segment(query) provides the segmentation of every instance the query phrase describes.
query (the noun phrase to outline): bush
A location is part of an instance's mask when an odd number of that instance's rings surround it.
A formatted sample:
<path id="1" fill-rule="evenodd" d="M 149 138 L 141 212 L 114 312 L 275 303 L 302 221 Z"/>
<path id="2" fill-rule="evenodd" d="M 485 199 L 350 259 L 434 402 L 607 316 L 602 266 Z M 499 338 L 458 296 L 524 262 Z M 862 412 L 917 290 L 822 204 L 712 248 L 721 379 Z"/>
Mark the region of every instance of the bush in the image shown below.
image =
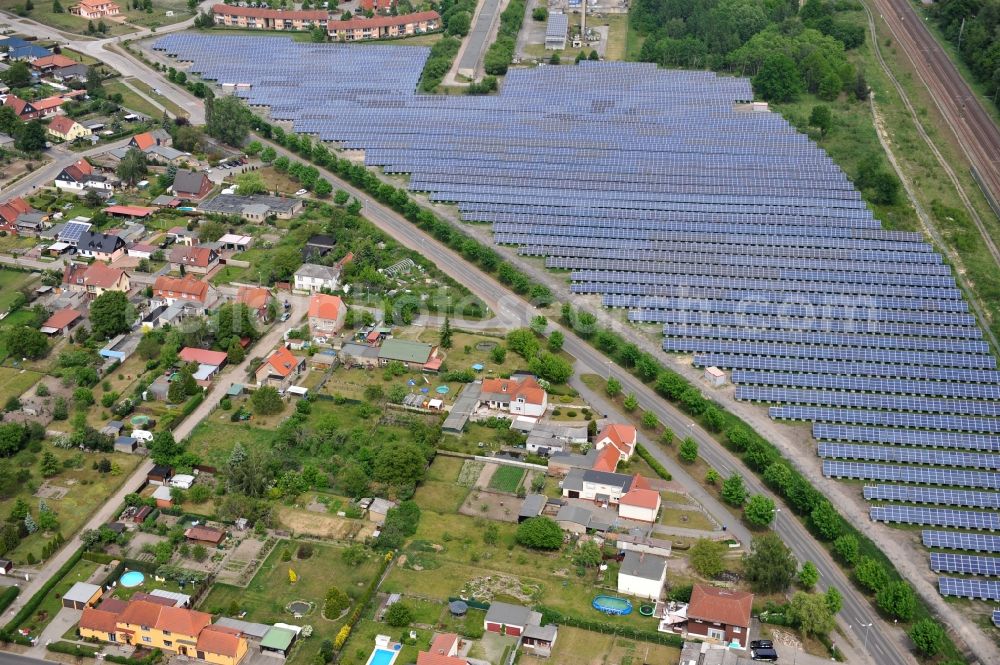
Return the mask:
<path id="1" fill-rule="evenodd" d="M 384 617 L 387 624 L 393 627 L 404 627 L 409 625 L 413 620 L 413 615 L 412 611 L 408 606 L 401 602 L 396 602 L 388 608 Z"/>
<path id="2" fill-rule="evenodd" d="M 516 541 L 520 544 L 531 549 L 552 550 L 559 549 L 563 543 L 563 534 L 562 530 L 555 521 L 548 517 L 541 516 L 528 519 L 520 524 L 516 532 Z"/>
<path id="3" fill-rule="evenodd" d="M 532 16 L 533 20 L 541 22 L 542 21 L 546 21 L 548 17 L 548 13 L 547 8 L 543 7 L 537 7 L 532 11 Z"/>

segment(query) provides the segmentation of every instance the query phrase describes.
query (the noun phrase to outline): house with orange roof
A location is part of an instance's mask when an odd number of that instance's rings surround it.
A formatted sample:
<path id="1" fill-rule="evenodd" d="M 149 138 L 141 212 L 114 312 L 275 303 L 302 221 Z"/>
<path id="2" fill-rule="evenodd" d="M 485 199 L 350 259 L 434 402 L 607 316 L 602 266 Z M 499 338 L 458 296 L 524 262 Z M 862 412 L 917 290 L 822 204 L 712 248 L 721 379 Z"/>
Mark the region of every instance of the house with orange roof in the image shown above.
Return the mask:
<path id="1" fill-rule="evenodd" d="M 238 630 L 211 624 L 212 616 L 206 613 L 143 599 L 130 600 L 123 609 L 118 609 L 118 604 L 85 609 L 78 626 L 81 638 L 155 649 L 219 665 L 237 665 L 248 653 L 248 644 Z"/>
<path id="2" fill-rule="evenodd" d="M 114 16 L 118 16 L 122 11 L 119 5 L 109 0 L 82 0 L 79 4 L 70 7 L 70 13 L 91 20 Z"/>
<path id="3" fill-rule="evenodd" d="M 270 386 L 283 389 L 291 385 L 293 381 L 306 370 L 306 358 L 300 358 L 291 353 L 288 349 L 283 346 L 274 351 L 255 372 L 255 377 L 259 386 Z"/>
<path id="4" fill-rule="evenodd" d="M 644 522 L 655 523 L 662 504 L 662 500 L 659 492 L 652 488 L 647 479 L 636 473 L 628 491 L 620 498 L 618 511 L 620 517 Z"/>
<path id="5" fill-rule="evenodd" d="M 126 293 L 130 290 L 131 286 L 128 274 L 120 269 L 110 267 L 100 261 L 89 265 L 84 264 L 70 263 L 64 267 L 62 287 L 67 290 L 86 293 L 89 299 L 95 298 L 107 291 L 118 291 Z"/>
<path id="6" fill-rule="evenodd" d="M 269 289 L 261 287 L 240 286 L 237 293 L 236 302 L 244 305 L 255 314 L 258 319 L 262 321 L 266 320 L 268 316 L 268 305 L 272 301 L 273 297 Z"/>
<path id="7" fill-rule="evenodd" d="M 38 58 L 29 63 L 32 68 L 39 71 L 44 74 L 56 69 L 60 69 L 66 67 L 74 66 L 80 63 L 62 54 L 53 54 Z"/>
<path id="8" fill-rule="evenodd" d="M 611 472 L 616 472 L 620 458 L 619 454 L 614 448 L 606 447 L 598 452 L 591 468 L 596 471 Z"/>
<path id="9" fill-rule="evenodd" d="M 750 593 L 710 586 L 706 584 L 694 584 L 687 612 L 688 619 L 686 629 L 688 636 L 732 646 L 737 645 L 744 650 L 748 645 L 750 621 L 754 595 Z"/>
<path id="10" fill-rule="evenodd" d="M 203 306 L 208 303 L 211 290 L 209 284 L 190 275 L 180 278 L 175 278 L 164 275 L 156 279 L 153 286 L 153 294 L 156 299 L 169 306 L 179 301 L 195 303 Z"/>
<path id="11" fill-rule="evenodd" d="M 620 423 L 609 423 L 599 432 L 594 441 L 595 449 L 601 450 L 608 446 L 612 447 L 619 452 L 621 461 L 627 461 L 631 458 L 637 443 L 637 429 L 633 426 Z"/>
<path id="12" fill-rule="evenodd" d="M 144 152 L 150 148 L 157 146 L 171 147 L 172 143 L 172 138 L 167 130 L 161 129 L 155 130 L 134 135 L 129 143 L 129 147 L 134 147 Z"/>
<path id="13" fill-rule="evenodd" d="M 63 101 L 60 97 L 52 97 L 32 102 L 27 101 L 20 98 L 13 94 L 8 94 L 3 104 L 12 108 L 20 120 L 27 121 L 48 117 L 57 113 Z"/>
<path id="14" fill-rule="evenodd" d="M 41 326 L 40 332 L 49 335 L 65 334 L 69 332 L 72 327 L 82 319 L 82 314 L 77 310 L 70 308 L 65 308 L 52 314 Z"/>
<path id="15" fill-rule="evenodd" d="M 170 253 L 169 258 L 171 269 L 180 272 L 189 272 L 197 274 L 206 274 L 218 266 L 220 257 L 216 250 L 205 246 L 185 246 L 181 245 L 173 248 Z"/>
<path id="16" fill-rule="evenodd" d="M 0 230 L 13 234 L 17 234 L 17 223 L 20 217 L 24 215 L 36 212 L 23 198 L 18 197 L 7 200 L 0 205 Z"/>
<path id="17" fill-rule="evenodd" d="M 92 131 L 69 117 L 64 115 L 56 115 L 50 122 L 46 129 L 47 133 L 55 137 L 68 142 L 92 135 Z"/>
<path id="18" fill-rule="evenodd" d="M 450 633 L 436 635 L 427 651 L 418 652 L 417 665 L 469 665 L 467 660 L 458 656 L 459 649 L 461 642 L 458 635 Z"/>
<path id="19" fill-rule="evenodd" d="M 512 414 L 533 417 L 540 417 L 545 413 L 547 406 L 547 394 L 534 377 L 529 375 L 525 375 L 518 379 L 513 377 L 509 379 L 493 378 L 483 380 L 479 402 L 489 408 L 504 411 L 508 411 Z"/>
<path id="20" fill-rule="evenodd" d="M 334 335 L 342 329 L 345 321 L 347 308 L 340 297 L 326 294 L 316 294 L 311 297 L 308 315 L 308 320 L 310 331 L 313 336 L 325 336 Z"/>

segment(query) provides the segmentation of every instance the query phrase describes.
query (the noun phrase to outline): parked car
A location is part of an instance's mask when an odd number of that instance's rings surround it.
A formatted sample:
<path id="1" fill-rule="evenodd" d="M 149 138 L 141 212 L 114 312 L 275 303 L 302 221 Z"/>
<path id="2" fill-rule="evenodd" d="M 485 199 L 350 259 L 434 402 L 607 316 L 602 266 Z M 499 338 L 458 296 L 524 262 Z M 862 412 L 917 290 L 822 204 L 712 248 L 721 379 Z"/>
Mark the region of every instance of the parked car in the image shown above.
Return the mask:
<path id="1" fill-rule="evenodd" d="M 758 640 L 750 642 L 751 659 L 755 661 L 759 661 L 776 662 L 779 658 L 771 640 Z"/>
<path id="2" fill-rule="evenodd" d="M 280 317 L 279 321 L 283 322 L 287 321 L 290 317 L 290 313 L 288 312 L 284 312 Z"/>
<path id="3" fill-rule="evenodd" d="M 152 441 L 153 437 L 152 432 L 145 430 L 134 430 L 130 433 L 132 438 L 138 441 L 147 442 Z"/>

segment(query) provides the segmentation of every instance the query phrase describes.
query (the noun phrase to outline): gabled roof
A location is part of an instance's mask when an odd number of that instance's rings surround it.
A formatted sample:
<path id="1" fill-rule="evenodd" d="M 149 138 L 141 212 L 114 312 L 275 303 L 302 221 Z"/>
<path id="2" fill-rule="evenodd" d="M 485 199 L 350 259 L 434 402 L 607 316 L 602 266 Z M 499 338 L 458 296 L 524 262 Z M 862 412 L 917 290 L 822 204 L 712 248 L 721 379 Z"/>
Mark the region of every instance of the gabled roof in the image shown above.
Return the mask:
<path id="1" fill-rule="evenodd" d="M 659 493 L 653 490 L 637 488 L 634 487 L 620 498 L 620 504 L 629 505 L 652 510 L 659 508 L 661 501 Z"/>
<path id="2" fill-rule="evenodd" d="M 185 347 L 179 352 L 178 357 L 185 362 L 192 362 L 216 366 L 222 365 L 227 359 L 227 352 L 215 351 L 191 347 Z"/>
<path id="3" fill-rule="evenodd" d="M 88 230 L 81 234 L 77 243 L 77 249 L 110 254 L 124 247 L 125 243 L 119 236 Z"/>
<path id="4" fill-rule="evenodd" d="M 265 307 L 271 298 L 271 293 L 268 289 L 261 287 L 255 287 L 241 286 L 238 291 L 236 301 L 237 303 L 246 305 L 249 309 L 259 310 Z"/>
<path id="5" fill-rule="evenodd" d="M 283 377 L 289 376 L 302 361 L 284 347 L 278 347 L 267 360 L 266 364 L 270 367 L 272 371 Z"/>
<path id="6" fill-rule="evenodd" d="M 322 294 L 316 294 L 311 297 L 308 316 L 328 320 L 336 320 L 339 316 L 341 308 L 343 305 L 342 299 L 338 296 Z"/>
<path id="7" fill-rule="evenodd" d="M 73 129 L 78 123 L 70 117 L 62 115 L 56 115 L 50 122 L 47 129 L 52 132 L 64 135 Z"/>
<path id="8" fill-rule="evenodd" d="M 240 631 L 222 626 L 211 625 L 204 628 L 198 636 L 196 649 L 207 653 L 233 657 L 238 656 L 241 639 Z"/>
<path id="9" fill-rule="evenodd" d="M 194 540 L 199 540 L 208 542 L 219 543 L 225 538 L 225 533 L 221 530 L 200 525 L 188 528 L 185 532 L 185 537 Z"/>
<path id="10" fill-rule="evenodd" d="M 720 588 L 702 584 L 694 584 L 688 608 L 688 614 L 689 618 L 715 622 L 744 627 L 748 627 L 750 623 L 750 617 L 754 595 L 750 593 Z"/>
<path id="11" fill-rule="evenodd" d="M 354 18 L 345 21 L 337 20 L 328 22 L 328 30 L 332 33 L 338 30 L 352 30 L 358 28 L 381 28 L 435 20 L 440 20 L 440 15 L 435 11 L 425 11 L 396 16 L 379 16 L 372 18 Z"/>
<path id="12" fill-rule="evenodd" d="M 176 246 L 171 250 L 169 258 L 172 263 L 203 268 L 207 268 L 212 262 L 218 258 L 217 253 L 211 248 L 200 246 L 183 246 Z"/>
<path id="13" fill-rule="evenodd" d="M 134 135 L 129 144 L 132 145 L 143 151 L 155 145 L 156 145 L 156 139 L 151 132 L 146 132 Z"/>
<path id="14" fill-rule="evenodd" d="M 666 558 L 651 554 L 638 552 L 634 550 L 626 550 L 619 572 L 623 574 L 649 580 L 662 580 L 667 564 Z"/>
<path id="15" fill-rule="evenodd" d="M 125 273 L 124 271 L 118 268 L 113 268 L 99 262 L 95 262 L 87 268 L 84 277 L 84 284 L 94 286 L 100 288 L 109 288 L 114 287 Z"/>
<path id="16" fill-rule="evenodd" d="M 596 441 L 600 441 L 607 440 L 620 448 L 627 446 L 630 451 L 637 438 L 637 432 L 635 427 L 630 425 L 618 423 L 612 423 L 607 425 L 596 437 Z"/>
<path id="17" fill-rule="evenodd" d="M 182 278 L 173 278 L 165 276 L 159 276 L 154 283 L 154 290 L 164 292 L 171 292 L 175 294 L 186 295 L 198 300 L 204 302 L 207 294 L 209 285 L 205 282 L 189 276 Z"/>
<path id="18" fill-rule="evenodd" d="M 31 67 L 38 69 L 49 67 L 61 68 L 81 64 L 64 55 L 60 54 L 54 54 L 38 58 L 31 63 Z"/>
<path id="19" fill-rule="evenodd" d="M 85 159 L 81 159 L 62 170 L 61 174 L 66 176 L 75 182 L 81 183 L 86 182 L 93 173 L 93 167 Z"/>
<path id="20" fill-rule="evenodd" d="M 418 652 L 416 665 L 468 665 L 468 661 L 463 658 L 445 655 L 441 653 L 432 650 L 428 652 Z"/>
<path id="21" fill-rule="evenodd" d="M 116 215 L 125 215 L 133 217 L 146 217 L 151 215 L 156 212 L 156 208 L 138 206 L 120 205 L 113 205 L 106 208 L 104 211 L 109 214 Z"/>
<path id="22" fill-rule="evenodd" d="M 485 617 L 486 622 L 503 624 L 522 627 L 530 624 L 534 612 L 526 607 L 498 601 L 493 601 L 490 606 Z"/>
<path id="23" fill-rule="evenodd" d="M 499 401 L 513 401 L 522 397 L 526 403 L 540 405 L 544 403 L 546 395 L 544 389 L 540 386 L 535 378 L 530 376 L 525 376 L 519 381 L 512 379 L 492 378 L 484 380 L 482 386 L 483 399 L 488 401 L 490 397 L 500 397 Z"/>
<path id="24" fill-rule="evenodd" d="M 335 281 L 339 278 L 340 270 L 334 267 L 319 265 L 320 264 L 304 263 L 298 268 L 294 274 L 295 277 L 302 277 L 317 278 L 327 280 Z"/>
<path id="25" fill-rule="evenodd" d="M 582 470 L 582 481 L 587 482 L 611 486 L 621 488 L 622 492 L 627 492 L 631 487 L 633 477 L 624 474 L 609 472 L 605 472 L 594 470 Z"/>
<path id="26" fill-rule="evenodd" d="M 284 19 L 297 20 L 328 21 L 329 13 L 325 10 L 284 10 L 250 7 L 241 7 L 222 4 L 215 4 L 212 9 L 214 14 L 251 18 L 268 18 L 278 20 Z"/>
<path id="27" fill-rule="evenodd" d="M 79 622 L 79 629 L 85 629 L 94 630 L 106 633 L 115 633 L 117 628 L 118 612 L 103 609 L 89 608 L 85 608 Z"/>
<path id="28" fill-rule="evenodd" d="M 176 173 L 173 184 L 174 192 L 180 194 L 190 194 L 195 195 L 200 194 L 205 187 L 208 180 L 205 174 L 189 170 L 179 169 Z"/>
<path id="29" fill-rule="evenodd" d="M 9 223 L 15 222 L 20 215 L 33 211 L 33 208 L 22 198 L 16 197 L 8 200 L 0 205 L 0 218 Z"/>
<path id="30" fill-rule="evenodd" d="M 615 447 L 609 445 L 604 447 L 599 451 L 595 460 L 592 466 L 593 470 L 605 472 L 615 472 L 618 464 L 621 458 L 620 453 Z"/>

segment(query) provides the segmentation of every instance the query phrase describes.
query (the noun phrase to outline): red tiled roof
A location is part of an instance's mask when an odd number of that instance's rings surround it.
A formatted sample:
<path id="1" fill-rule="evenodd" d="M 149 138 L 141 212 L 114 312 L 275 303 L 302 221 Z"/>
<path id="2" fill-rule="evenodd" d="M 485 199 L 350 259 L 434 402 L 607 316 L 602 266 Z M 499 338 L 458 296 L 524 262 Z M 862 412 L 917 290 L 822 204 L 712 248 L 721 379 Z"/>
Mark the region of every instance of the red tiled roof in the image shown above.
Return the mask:
<path id="1" fill-rule="evenodd" d="M 57 330 L 61 330 L 81 317 L 81 313 L 71 308 L 66 308 L 56 312 L 47 320 L 42 325 L 43 328 L 53 328 Z"/>
<path id="2" fill-rule="evenodd" d="M 430 644 L 429 652 L 434 653 L 448 654 L 456 645 L 459 639 L 458 635 L 453 633 L 443 633 L 436 636 Z"/>
<path id="3" fill-rule="evenodd" d="M 179 354 L 179 358 L 185 362 L 192 362 L 209 365 L 220 366 L 227 360 L 227 352 L 215 351 L 191 347 L 184 347 Z"/>
<path id="4" fill-rule="evenodd" d="M 156 626 L 162 606 L 142 600 L 138 600 L 129 603 L 125 610 L 118 616 L 118 621 L 125 624 L 145 626 Z"/>
<path id="5" fill-rule="evenodd" d="M 250 309 L 258 310 L 264 308 L 272 296 L 268 289 L 261 287 L 249 287 L 243 286 L 239 288 L 236 300 L 237 303 L 246 305 Z"/>
<path id="6" fill-rule="evenodd" d="M 93 167 L 84 158 L 62 170 L 76 182 L 82 182 L 87 179 L 85 177 L 93 174 Z"/>
<path id="7" fill-rule="evenodd" d="M 533 377 L 526 377 L 519 382 L 508 379 L 493 378 L 484 380 L 481 389 L 483 393 L 509 394 L 512 401 L 518 397 L 523 397 L 526 403 L 541 405 L 545 398 L 545 392 Z"/>
<path id="8" fill-rule="evenodd" d="M 336 320 L 338 316 L 343 303 L 340 297 L 326 294 L 317 294 L 311 297 L 308 316 L 329 320 Z"/>
<path id="9" fill-rule="evenodd" d="M 19 215 L 25 213 L 32 211 L 32 208 L 23 198 L 17 197 L 9 200 L 0 205 L 0 218 L 9 223 L 15 222 Z"/>
<path id="10" fill-rule="evenodd" d="M 63 115 L 58 115 L 53 118 L 48 125 L 48 129 L 53 132 L 64 135 L 70 131 L 77 123 L 73 119 Z"/>
<path id="11" fill-rule="evenodd" d="M 177 246 L 172 249 L 170 253 L 170 262 L 179 264 L 205 268 L 209 266 L 213 259 L 218 257 L 211 248 L 194 246 Z"/>
<path id="12" fill-rule="evenodd" d="M 157 605 L 174 607 L 176 601 L 173 599 L 159 596 L 155 596 L 141 592 L 134 593 L 130 600 L 134 601 L 143 600 Z"/>
<path id="13" fill-rule="evenodd" d="M 417 665 L 467 665 L 468 661 L 462 658 L 448 656 L 434 652 L 418 652 L 417 661 Z"/>
<path id="14" fill-rule="evenodd" d="M 299 364 L 300 360 L 285 347 L 279 347 L 266 361 L 269 366 L 278 374 L 283 377 L 290 375 Z"/>
<path id="15" fill-rule="evenodd" d="M 658 492 L 649 489 L 633 488 L 619 499 L 621 504 L 629 505 L 649 509 L 658 509 L 660 505 L 660 497 Z"/>
<path id="16" fill-rule="evenodd" d="M 207 653 L 233 657 L 238 656 L 241 639 L 240 631 L 223 626 L 211 625 L 204 628 L 198 636 L 196 649 Z"/>
<path id="17" fill-rule="evenodd" d="M 104 211 L 109 214 L 116 215 L 125 215 L 133 217 L 146 217 L 152 215 L 156 209 L 148 207 L 121 205 L 114 205 L 106 208 Z"/>
<path id="18" fill-rule="evenodd" d="M 18 116 L 22 115 L 26 106 L 28 106 L 28 102 L 20 98 L 13 94 L 8 94 L 3 105 L 12 107 Z"/>
<path id="19" fill-rule="evenodd" d="M 197 300 L 204 302 L 206 298 L 208 290 L 208 284 L 189 276 L 182 278 L 173 278 L 165 276 L 159 276 L 154 283 L 154 289 L 161 295 L 168 295 L 168 293 L 172 293 L 176 295 L 184 295 L 192 297 Z"/>
<path id="20" fill-rule="evenodd" d="M 95 262 L 89 266 L 84 274 L 84 283 L 88 285 L 92 285 L 99 288 L 110 288 L 115 286 L 124 274 L 123 270 L 116 268 L 112 268 L 100 262 Z"/>
<path id="21" fill-rule="evenodd" d="M 51 96 L 32 103 L 32 106 L 37 110 L 42 111 L 61 106 L 66 100 L 61 96 Z"/>
<path id="22" fill-rule="evenodd" d="M 42 69 L 46 67 L 52 67 L 61 68 L 75 65 L 80 63 L 65 56 L 60 54 L 53 54 L 51 55 L 35 59 L 31 64 L 31 66 L 37 69 Z"/>
<path id="23" fill-rule="evenodd" d="M 134 135 L 130 143 L 135 145 L 140 150 L 144 150 L 155 145 L 156 141 L 151 132 L 145 132 L 140 134 Z"/>
<path id="24" fill-rule="evenodd" d="M 626 447 L 630 450 L 635 443 L 637 435 L 636 428 L 630 425 L 618 423 L 607 424 L 597 436 L 597 441 L 607 440 L 619 447 Z"/>
<path id="25" fill-rule="evenodd" d="M 750 593 L 719 588 L 702 584 L 695 584 L 693 589 L 688 608 L 688 619 L 698 619 L 744 627 L 749 627 L 752 605 L 754 596 Z"/>
<path id="26" fill-rule="evenodd" d="M 206 613 L 182 608 L 162 606 L 155 626 L 159 629 L 190 636 L 196 636 L 207 626 L 211 624 L 211 615 Z"/>
<path id="27" fill-rule="evenodd" d="M 593 470 L 607 472 L 615 472 L 620 459 L 620 452 L 612 446 L 607 446 L 599 451 L 592 468 Z"/>
<path id="28" fill-rule="evenodd" d="M 328 30 L 332 33 L 338 30 L 351 30 L 361 28 L 379 28 L 403 25 L 441 19 L 437 11 L 425 11 L 396 16 L 379 16 L 372 18 L 355 18 L 345 21 L 337 20 L 328 22 Z"/>
<path id="29" fill-rule="evenodd" d="M 249 7 L 240 7 L 223 4 L 215 4 L 212 10 L 214 14 L 226 15 L 235 17 L 280 19 L 326 21 L 329 17 L 329 13 L 325 10 L 283 10 Z"/>
<path id="30" fill-rule="evenodd" d="M 83 611 L 79 624 L 79 628 L 100 631 L 106 633 L 115 633 L 117 621 L 119 616 L 118 612 L 87 607 Z"/>

